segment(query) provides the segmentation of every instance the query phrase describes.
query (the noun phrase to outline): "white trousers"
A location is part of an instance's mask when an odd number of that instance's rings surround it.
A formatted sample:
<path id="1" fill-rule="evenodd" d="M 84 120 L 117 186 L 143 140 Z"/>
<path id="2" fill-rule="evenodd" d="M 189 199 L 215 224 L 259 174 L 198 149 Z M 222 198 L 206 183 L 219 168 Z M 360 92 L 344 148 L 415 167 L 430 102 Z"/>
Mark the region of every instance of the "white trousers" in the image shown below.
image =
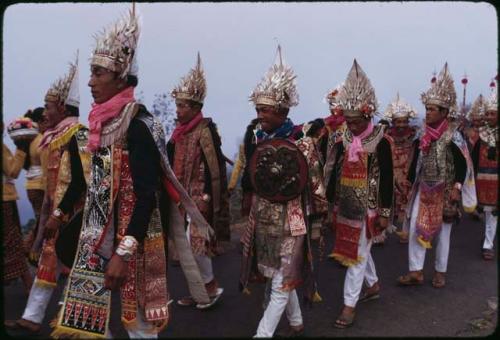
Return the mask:
<path id="1" fill-rule="evenodd" d="M 153 327 L 152 324 L 147 323 L 144 319 L 145 319 L 142 309 L 137 315 L 137 322 L 136 329 L 132 330 L 127 330 L 128 335 L 131 339 L 138 338 L 144 339 L 145 338 L 154 338 L 154 339 L 158 338 L 158 334 L 153 332 L 152 331 Z"/>
<path id="2" fill-rule="evenodd" d="M 494 241 L 496 233 L 497 223 L 497 216 L 493 216 L 492 212 L 493 208 L 491 207 L 486 207 L 484 208 L 485 220 L 485 239 L 483 245 L 483 249 L 493 249 L 494 245 Z"/>
<path id="3" fill-rule="evenodd" d="M 38 285 L 38 278 L 35 277 L 35 279 L 31 288 L 26 307 L 22 316 L 22 319 L 28 320 L 37 324 L 41 324 L 45 316 L 46 310 L 51 298 L 54 291 L 56 287 L 47 287 Z M 56 269 L 56 282 L 58 281 L 61 270 L 61 263 L 58 261 Z"/>
<path id="4" fill-rule="evenodd" d="M 203 255 L 195 255 L 195 261 L 197 262 L 203 282 L 206 284 L 210 282 L 214 279 L 212 260 L 209 256 Z M 187 217 L 188 225 L 186 229 L 186 235 L 189 243 L 190 241 L 190 219 L 188 215 Z"/>
<path id="5" fill-rule="evenodd" d="M 290 325 L 293 326 L 299 326 L 303 324 L 303 321 L 300 306 L 297 295 L 296 290 L 288 291 L 283 291 L 281 290 L 283 279 L 283 274 L 281 269 L 275 273 L 272 279 L 271 286 L 271 294 L 269 303 L 258 326 L 258 327 L 255 337 L 272 337 L 277 327 L 283 313 L 283 311 L 286 311 L 286 315 Z"/>
<path id="6" fill-rule="evenodd" d="M 425 260 L 426 251 L 427 249 L 420 244 L 417 239 L 416 228 L 416 221 L 418 213 L 420 193 L 418 191 L 412 209 L 411 214 L 409 236 L 409 271 L 419 271 L 423 269 Z M 435 270 L 439 272 L 446 272 L 448 260 L 450 244 L 450 238 L 452 226 L 452 223 L 443 223 L 440 231 L 437 235 L 436 239 Z"/>
<path id="7" fill-rule="evenodd" d="M 372 243 L 372 241 L 367 239 L 366 234 L 366 223 L 363 224 L 358 245 L 358 256 L 362 257 L 362 259 L 358 264 L 349 266 L 346 272 L 346 275 L 344 283 L 344 305 L 351 307 L 355 307 L 360 295 L 363 283 L 365 280 L 368 287 L 373 286 L 378 280 L 378 279 L 374 262 L 370 252 Z"/>

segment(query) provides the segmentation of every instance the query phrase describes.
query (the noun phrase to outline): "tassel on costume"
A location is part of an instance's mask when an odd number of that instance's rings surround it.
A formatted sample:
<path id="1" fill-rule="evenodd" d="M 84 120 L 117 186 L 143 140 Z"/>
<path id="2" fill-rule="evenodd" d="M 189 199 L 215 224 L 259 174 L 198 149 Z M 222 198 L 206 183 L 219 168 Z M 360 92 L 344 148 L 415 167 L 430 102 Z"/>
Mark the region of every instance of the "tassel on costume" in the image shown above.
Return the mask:
<path id="1" fill-rule="evenodd" d="M 69 129 L 63 134 L 54 140 L 50 143 L 50 150 L 54 150 L 59 148 L 62 146 L 67 144 L 71 138 L 80 128 L 84 127 L 82 124 L 78 123 Z"/>
<path id="2" fill-rule="evenodd" d="M 331 256 L 329 254 L 329 257 L 332 257 L 343 265 L 349 267 L 353 265 L 355 265 L 359 263 L 363 260 L 363 257 L 359 256 L 358 257 L 356 260 L 354 260 L 343 255 L 336 253 L 332 253 Z"/>
<path id="3" fill-rule="evenodd" d="M 429 241 L 424 240 L 420 235 L 419 237 L 418 235 L 417 240 L 421 246 L 427 249 L 431 249 L 432 247 L 431 242 Z"/>

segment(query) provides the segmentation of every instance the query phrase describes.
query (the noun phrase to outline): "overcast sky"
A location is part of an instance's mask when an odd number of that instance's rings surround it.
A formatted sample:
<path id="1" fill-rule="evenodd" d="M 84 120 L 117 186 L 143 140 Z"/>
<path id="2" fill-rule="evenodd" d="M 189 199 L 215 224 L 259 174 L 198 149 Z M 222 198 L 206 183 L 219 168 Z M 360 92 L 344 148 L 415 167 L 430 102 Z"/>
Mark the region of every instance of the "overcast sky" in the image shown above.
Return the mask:
<path id="1" fill-rule="evenodd" d="M 323 99 L 327 91 L 344 81 L 355 57 L 370 78 L 383 112 L 398 90 L 422 115 L 423 107 L 420 101 L 420 93 L 428 88 L 433 71 L 439 72 L 447 60 L 461 101 L 463 88 L 460 81 L 465 72 L 468 76 L 467 101 L 471 101 L 481 93 L 488 94 L 488 85 L 497 72 L 497 18 L 495 8 L 487 3 L 453 2 L 307 3 L 137 3 L 137 9 L 142 19 L 142 33 L 139 45 L 139 85 L 136 92 L 143 91 L 146 105 L 150 107 L 156 93 L 168 93 L 194 64 L 199 50 L 205 69 L 208 90 L 203 114 L 214 119 L 222 136 L 224 153 L 232 159 L 247 124 L 255 115 L 254 107 L 247 102 L 249 94 L 274 61 L 277 43 L 281 43 L 284 58 L 297 74 L 299 105 L 290 111 L 290 117 L 296 124 L 328 115 L 328 108 Z M 30 108 L 43 105 L 44 94 L 52 82 L 67 72 L 76 50 L 80 51 L 80 120 L 86 124 L 92 96 L 87 85 L 89 74 L 89 59 L 93 46 L 92 35 L 118 18 L 130 8 L 130 3 L 94 4 L 63 3 L 51 4 L 12 4 L 4 13 L 3 42 L 3 119 L 7 123 Z M 25 194 L 23 171 L 16 186 L 21 197 L 19 202 L 22 224 L 33 215 Z M 13 150 L 12 141 L 4 133 L 4 141 Z"/>

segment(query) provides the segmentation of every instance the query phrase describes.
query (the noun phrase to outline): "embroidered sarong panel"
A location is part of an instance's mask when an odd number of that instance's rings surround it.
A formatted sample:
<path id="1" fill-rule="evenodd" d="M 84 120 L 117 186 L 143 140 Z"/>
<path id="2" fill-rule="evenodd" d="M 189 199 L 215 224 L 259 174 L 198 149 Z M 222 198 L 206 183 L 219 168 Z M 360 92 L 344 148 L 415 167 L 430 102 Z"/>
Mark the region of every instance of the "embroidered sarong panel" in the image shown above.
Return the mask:
<path id="1" fill-rule="evenodd" d="M 87 191 L 87 197 L 85 206 L 83 223 L 79 241 L 77 253 L 65 292 L 64 302 L 56 328 L 59 333 L 80 334 L 96 337 L 105 337 L 109 321 L 109 306 L 112 292 L 104 288 L 104 271 L 107 260 L 97 254 L 94 250 L 100 239 L 110 216 L 112 204 L 111 200 L 112 184 L 112 151 L 110 147 L 100 149 L 92 155 L 91 181 Z"/>
<path id="2" fill-rule="evenodd" d="M 495 150 L 495 156 L 492 160 L 488 158 L 488 147 L 485 143 L 481 142 L 479 153 L 479 163 L 476 183 L 478 200 L 479 204 L 489 206 L 496 206 L 498 202 L 498 163 L 497 150 Z"/>

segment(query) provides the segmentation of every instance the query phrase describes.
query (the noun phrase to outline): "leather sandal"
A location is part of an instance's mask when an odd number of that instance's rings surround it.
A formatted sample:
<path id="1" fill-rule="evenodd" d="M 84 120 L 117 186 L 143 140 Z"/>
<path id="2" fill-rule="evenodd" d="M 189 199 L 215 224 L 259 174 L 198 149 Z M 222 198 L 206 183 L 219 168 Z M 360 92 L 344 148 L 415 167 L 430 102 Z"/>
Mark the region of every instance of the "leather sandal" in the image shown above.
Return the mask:
<path id="1" fill-rule="evenodd" d="M 343 329 L 351 327 L 354 323 L 355 312 L 353 310 L 352 314 L 351 314 L 347 316 L 343 313 L 341 313 L 339 317 L 335 320 L 334 325 L 335 328 Z"/>
<path id="2" fill-rule="evenodd" d="M 436 271 L 432 280 L 432 283 L 433 287 L 438 288 L 442 288 L 445 286 L 446 282 L 445 277 L 445 273 L 439 272 Z"/>
<path id="3" fill-rule="evenodd" d="M 40 334 L 41 329 L 41 325 L 24 319 L 19 319 L 17 320 L 5 320 L 4 323 L 5 328 L 12 330 L 22 331 L 27 332 L 31 335 L 36 335 Z"/>
<path id="4" fill-rule="evenodd" d="M 410 273 L 409 274 L 398 277 L 398 279 L 397 280 L 399 285 L 403 286 L 422 285 L 424 280 L 422 275 L 415 276 Z"/>
<path id="5" fill-rule="evenodd" d="M 493 250 L 489 249 L 483 249 L 482 255 L 484 260 L 485 260 L 489 261 L 494 259 L 494 254 Z"/>

